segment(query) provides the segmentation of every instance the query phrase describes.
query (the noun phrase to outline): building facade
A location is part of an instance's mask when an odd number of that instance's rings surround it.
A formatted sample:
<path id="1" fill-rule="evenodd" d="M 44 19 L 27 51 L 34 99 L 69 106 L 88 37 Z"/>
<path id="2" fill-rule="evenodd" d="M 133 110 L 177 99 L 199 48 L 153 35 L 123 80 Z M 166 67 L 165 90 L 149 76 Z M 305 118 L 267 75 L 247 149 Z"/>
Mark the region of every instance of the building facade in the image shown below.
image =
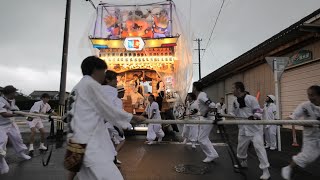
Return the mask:
<path id="1" fill-rule="evenodd" d="M 242 55 L 201 79 L 205 86 L 205 90 L 214 101 L 218 101 L 221 97 L 225 97 L 229 110 L 235 97 L 232 94 L 232 84 L 237 81 L 243 81 L 247 91 L 252 95 L 257 97 L 261 106 L 263 105 L 265 99 L 268 94 L 275 94 L 275 83 L 272 68 L 266 61 L 265 57 L 289 57 L 289 63 L 282 76 L 280 83 L 280 93 L 279 97 L 280 103 L 280 113 L 282 117 L 287 117 L 299 103 L 307 100 L 307 95 L 306 91 L 308 87 L 315 84 L 320 85 L 320 9 L 294 24 L 257 46 Z"/>

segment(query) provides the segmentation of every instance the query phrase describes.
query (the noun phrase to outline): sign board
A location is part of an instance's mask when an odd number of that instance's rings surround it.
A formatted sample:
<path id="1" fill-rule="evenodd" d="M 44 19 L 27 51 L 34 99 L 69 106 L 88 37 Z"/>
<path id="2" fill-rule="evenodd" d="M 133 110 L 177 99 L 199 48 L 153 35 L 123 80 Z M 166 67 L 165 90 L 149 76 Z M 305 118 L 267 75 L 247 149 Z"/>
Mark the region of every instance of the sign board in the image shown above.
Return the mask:
<path id="1" fill-rule="evenodd" d="M 281 77 L 281 76 L 283 73 L 288 64 L 289 60 L 289 57 L 266 57 L 266 60 L 268 64 L 269 64 L 272 69 L 274 73 L 277 73 L 278 81 Z"/>
<path id="2" fill-rule="evenodd" d="M 291 56 L 289 60 L 288 67 L 294 66 L 311 60 L 313 59 L 312 55 L 312 51 L 306 50 L 300 50 L 300 51 Z"/>
<path id="3" fill-rule="evenodd" d="M 124 45 L 127 51 L 140 51 L 144 48 L 145 44 L 142 38 L 140 37 L 127 37 L 124 42 Z"/>

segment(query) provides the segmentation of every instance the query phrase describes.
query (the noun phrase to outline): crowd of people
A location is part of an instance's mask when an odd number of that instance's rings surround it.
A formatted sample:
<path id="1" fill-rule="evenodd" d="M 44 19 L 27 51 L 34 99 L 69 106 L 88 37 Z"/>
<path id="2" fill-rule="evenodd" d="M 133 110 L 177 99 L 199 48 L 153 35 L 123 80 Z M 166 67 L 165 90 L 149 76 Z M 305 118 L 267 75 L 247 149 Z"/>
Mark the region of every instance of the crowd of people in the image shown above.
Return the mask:
<path id="1" fill-rule="evenodd" d="M 117 73 L 107 70 L 107 64 L 96 56 L 90 56 L 83 60 L 81 67 L 83 77 L 70 93 L 67 116 L 70 129 L 68 135 L 67 148 L 64 165 L 69 172 L 68 180 L 72 180 L 77 175 L 79 180 L 103 180 L 107 179 L 118 180 L 123 178 L 117 166 L 122 163 L 116 158 L 125 141 L 123 130 L 132 128 L 132 123 L 140 123 L 148 119 L 161 120 L 160 105 L 154 95 L 150 94 L 148 98 L 148 104 L 144 112 L 139 116 L 128 113 L 123 110 L 122 100 L 125 90 L 123 86 L 117 84 Z M 274 120 L 279 119 L 274 95 L 267 95 L 263 108 L 261 108 L 256 98 L 248 94 L 242 82 L 235 82 L 232 87 L 233 94 L 236 98 L 232 104 L 232 108 L 228 110 L 223 98 L 217 103 L 212 102 L 203 90 L 203 83 L 194 81 L 192 93 L 187 94 L 185 116 L 193 119 L 208 120 L 212 118 L 211 114 L 228 114 L 238 117 L 246 118 L 250 120 L 257 119 Z M 262 171 L 261 179 L 269 179 L 271 176 L 268 169 L 270 165 L 265 148 L 277 149 L 277 126 L 271 125 L 264 126 L 260 125 L 238 125 L 239 130 L 238 134 L 237 155 L 242 168 L 250 167 L 247 160 L 247 151 L 251 142 L 260 162 L 259 167 Z M 9 167 L 5 160 L 7 140 L 10 140 L 17 155 L 26 160 L 32 158 L 26 153 L 27 147 L 23 142 L 18 126 L 11 118 L 17 116 L 12 112 L 19 109 L 15 104 L 14 97 L 17 89 L 12 86 L 6 86 L 0 99 L 0 174 L 8 173 Z M 295 167 L 299 166 L 303 168 L 318 158 L 320 154 L 320 128 L 312 126 L 304 128 L 303 135 L 303 147 L 300 153 L 293 157 L 290 164 L 282 169 L 282 177 L 289 180 Z M 209 139 L 213 126 L 212 124 L 185 124 L 182 135 L 184 139 L 183 143 L 191 142 L 192 148 L 196 148 L 197 142 L 206 156 L 203 162 L 209 163 L 218 159 L 219 155 Z M 307 92 L 309 101 L 305 102 L 298 106 L 288 119 L 320 119 L 320 86 L 315 85 L 308 88 Z M 33 152 L 34 148 L 33 144 L 36 130 L 40 131 L 41 137 L 40 150 L 46 150 L 44 143 L 44 136 L 45 132 L 41 118 L 27 118 L 31 133 L 29 144 L 29 151 Z M 160 124 L 149 124 L 146 139 L 146 144 L 151 145 L 161 141 L 165 135 Z M 35 102 L 30 111 L 31 113 L 55 114 L 48 103 L 50 95 L 42 94 L 41 101 Z M 163 89 L 159 88 L 158 92 L 162 97 Z"/>

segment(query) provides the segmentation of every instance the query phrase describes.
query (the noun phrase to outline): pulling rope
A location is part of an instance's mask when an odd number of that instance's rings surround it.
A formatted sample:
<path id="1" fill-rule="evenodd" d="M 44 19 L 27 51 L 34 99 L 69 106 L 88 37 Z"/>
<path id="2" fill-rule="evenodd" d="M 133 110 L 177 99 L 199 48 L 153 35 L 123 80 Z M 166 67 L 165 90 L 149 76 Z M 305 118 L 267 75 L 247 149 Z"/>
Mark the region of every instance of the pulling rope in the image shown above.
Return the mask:
<path id="1" fill-rule="evenodd" d="M 190 118 L 183 120 L 160 120 L 148 119 L 142 122 L 136 122 L 139 124 L 151 124 L 149 123 L 156 124 L 208 124 L 229 125 L 320 125 L 320 120 L 249 120 L 243 117 L 237 117 L 228 115 L 224 115 L 221 117 L 240 119 L 238 120 L 225 120 L 216 122 L 215 120 L 210 120 L 210 116 L 208 120 L 193 120 Z M 52 116 L 43 114 L 31 113 L 24 112 L 18 111 L 14 111 L 14 114 L 33 117 L 41 117 L 48 118 L 50 117 L 55 121 L 65 122 L 63 121 L 66 117 L 67 116 L 62 117 L 58 116 Z"/>

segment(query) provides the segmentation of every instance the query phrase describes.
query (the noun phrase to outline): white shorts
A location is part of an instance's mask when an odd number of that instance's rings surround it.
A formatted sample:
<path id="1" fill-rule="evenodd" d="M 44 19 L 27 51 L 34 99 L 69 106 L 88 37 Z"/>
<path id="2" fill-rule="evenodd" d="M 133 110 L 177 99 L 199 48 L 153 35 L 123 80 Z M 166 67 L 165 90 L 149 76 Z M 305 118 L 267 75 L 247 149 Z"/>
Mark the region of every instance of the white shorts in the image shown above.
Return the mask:
<path id="1" fill-rule="evenodd" d="M 44 126 L 42 122 L 42 119 L 36 118 L 35 118 L 31 121 L 27 121 L 27 125 L 28 124 L 30 129 L 36 127 L 34 128 L 38 129 L 44 128 Z"/>

